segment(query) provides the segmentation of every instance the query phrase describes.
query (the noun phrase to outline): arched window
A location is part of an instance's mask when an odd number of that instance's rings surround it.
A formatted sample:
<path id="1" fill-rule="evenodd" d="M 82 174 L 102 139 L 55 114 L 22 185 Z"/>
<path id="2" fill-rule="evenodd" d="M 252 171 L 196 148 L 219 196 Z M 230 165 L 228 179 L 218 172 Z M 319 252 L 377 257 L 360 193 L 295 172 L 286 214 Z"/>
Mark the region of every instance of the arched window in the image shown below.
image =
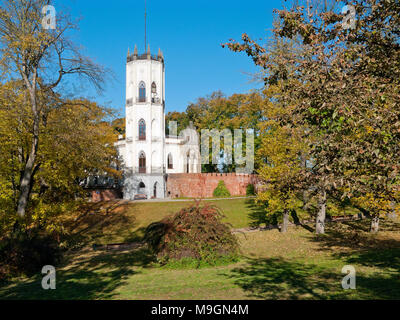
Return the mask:
<path id="1" fill-rule="evenodd" d="M 142 118 L 139 122 L 139 140 L 146 140 L 146 124 L 144 120 Z"/>
<path id="2" fill-rule="evenodd" d="M 158 187 L 158 183 L 157 182 L 154 184 L 153 191 L 153 197 L 156 198 L 157 198 L 157 193 L 158 189 L 157 191 Z"/>
<path id="3" fill-rule="evenodd" d="M 168 169 L 173 169 L 173 160 L 171 152 L 170 154 L 169 152 L 167 161 L 168 167 Z"/>
<path id="4" fill-rule="evenodd" d="M 139 102 L 146 102 L 146 86 L 144 82 L 142 80 L 139 85 Z"/>
<path id="5" fill-rule="evenodd" d="M 139 155 L 139 173 L 146 173 L 146 157 L 144 152 L 142 151 Z"/>
<path id="6" fill-rule="evenodd" d="M 151 86 L 151 102 L 154 103 L 159 103 L 159 98 L 157 98 L 157 87 L 155 82 L 153 82 Z"/>
<path id="7" fill-rule="evenodd" d="M 190 155 L 189 152 L 187 152 L 187 156 L 186 161 L 187 159 L 186 168 L 186 173 L 187 173 L 191 172 L 189 170 L 190 159 Z"/>

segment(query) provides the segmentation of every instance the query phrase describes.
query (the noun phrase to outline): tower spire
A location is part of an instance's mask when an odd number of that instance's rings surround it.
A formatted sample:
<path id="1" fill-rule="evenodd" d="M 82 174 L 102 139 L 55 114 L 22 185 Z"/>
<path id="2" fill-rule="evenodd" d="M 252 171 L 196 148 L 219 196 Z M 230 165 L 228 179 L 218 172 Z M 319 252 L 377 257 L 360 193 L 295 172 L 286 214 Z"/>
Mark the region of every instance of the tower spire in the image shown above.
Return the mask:
<path id="1" fill-rule="evenodd" d="M 147 20 L 146 22 L 147 18 L 147 0 L 145 0 L 145 10 L 144 14 L 145 22 L 145 33 L 144 31 L 145 35 L 144 33 L 145 39 L 145 45 L 144 49 L 146 50 L 147 44 Z"/>

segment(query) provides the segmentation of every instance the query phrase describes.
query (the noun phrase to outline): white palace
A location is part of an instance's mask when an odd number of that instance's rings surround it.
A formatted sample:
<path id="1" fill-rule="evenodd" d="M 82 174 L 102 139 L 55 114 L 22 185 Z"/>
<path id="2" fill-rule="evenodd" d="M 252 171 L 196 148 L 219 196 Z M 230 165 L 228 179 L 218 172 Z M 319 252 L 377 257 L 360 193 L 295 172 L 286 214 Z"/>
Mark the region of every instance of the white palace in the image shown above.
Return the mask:
<path id="1" fill-rule="evenodd" d="M 165 111 L 165 66 L 163 54 L 160 49 L 157 55 L 151 55 L 149 46 L 146 54 L 139 54 L 136 45 L 133 54 L 128 53 L 126 68 L 126 128 L 125 139 L 122 135 L 116 145 L 123 167 L 124 176 L 123 189 L 123 198 L 131 201 L 136 194 L 146 194 L 148 198 L 162 198 L 167 197 L 166 190 L 166 182 L 170 173 L 201 173 L 201 164 L 199 148 L 199 138 L 194 128 L 187 128 L 178 135 L 166 136 Z"/>

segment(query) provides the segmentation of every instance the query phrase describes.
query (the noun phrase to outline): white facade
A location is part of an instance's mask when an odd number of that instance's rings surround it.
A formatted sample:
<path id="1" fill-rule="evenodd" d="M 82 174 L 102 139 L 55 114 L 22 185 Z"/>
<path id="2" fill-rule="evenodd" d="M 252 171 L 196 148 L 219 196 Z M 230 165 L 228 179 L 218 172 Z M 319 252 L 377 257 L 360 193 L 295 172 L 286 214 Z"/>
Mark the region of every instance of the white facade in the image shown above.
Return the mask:
<path id="1" fill-rule="evenodd" d="M 151 55 L 149 47 L 147 53 L 139 55 L 136 47 L 133 55 L 128 54 L 126 69 L 126 130 L 125 139 L 121 138 L 116 144 L 123 165 L 124 177 L 124 199 L 133 199 L 136 194 L 146 194 L 148 198 L 165 198 L 167 174 L 172 173 L 197 173 L 201 172 L 199 145 L 199 140 L 195 128 L 188 128 L 182 131 L 179 136 L 171 137 L 165 137 L 165 72 L 164 57 L 159 49 L 158 55 Z"/>

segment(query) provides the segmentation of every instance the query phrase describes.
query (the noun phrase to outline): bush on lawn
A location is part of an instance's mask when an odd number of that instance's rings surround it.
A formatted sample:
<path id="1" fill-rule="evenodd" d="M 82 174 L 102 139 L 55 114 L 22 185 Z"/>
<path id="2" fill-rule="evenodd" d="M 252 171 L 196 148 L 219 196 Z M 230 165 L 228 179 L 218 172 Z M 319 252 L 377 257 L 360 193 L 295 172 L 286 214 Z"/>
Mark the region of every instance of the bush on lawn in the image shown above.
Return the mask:
<path id="1" fill-rule="evenodd" d="M 219 181 L 218 185 L 213 192 L 213 196 L 216 197 L 230 197 L 231 195 L 225 184 L 223 180 Z"/>
<path id="2" fill-rule="evenodd" d="M 246 188 L 246 196 L 254 196 L 256 194 L 254 185 L 252 184 L 248 184 Z"/>
<path id="3" fill-rule="evenodd" d="M 209 205 L 202 205 L 199 201 L 189 207 L 182 209 L 177 213 L 164 219 L 160 222 L 151 224 L 146 230 L 145 235 L 145 240 L 158 256 L 160 262 L 163 264 L 183 259 L 194 259 L 198 262 L 197 266 L 204 265 L 214 265 L 219 264 L 219 261 L 236 261 L 238 257 L 239 247 L 237 239 L 231 232 L 229 225 L 220 221 L 224 216 L 217 207 Z"/>

